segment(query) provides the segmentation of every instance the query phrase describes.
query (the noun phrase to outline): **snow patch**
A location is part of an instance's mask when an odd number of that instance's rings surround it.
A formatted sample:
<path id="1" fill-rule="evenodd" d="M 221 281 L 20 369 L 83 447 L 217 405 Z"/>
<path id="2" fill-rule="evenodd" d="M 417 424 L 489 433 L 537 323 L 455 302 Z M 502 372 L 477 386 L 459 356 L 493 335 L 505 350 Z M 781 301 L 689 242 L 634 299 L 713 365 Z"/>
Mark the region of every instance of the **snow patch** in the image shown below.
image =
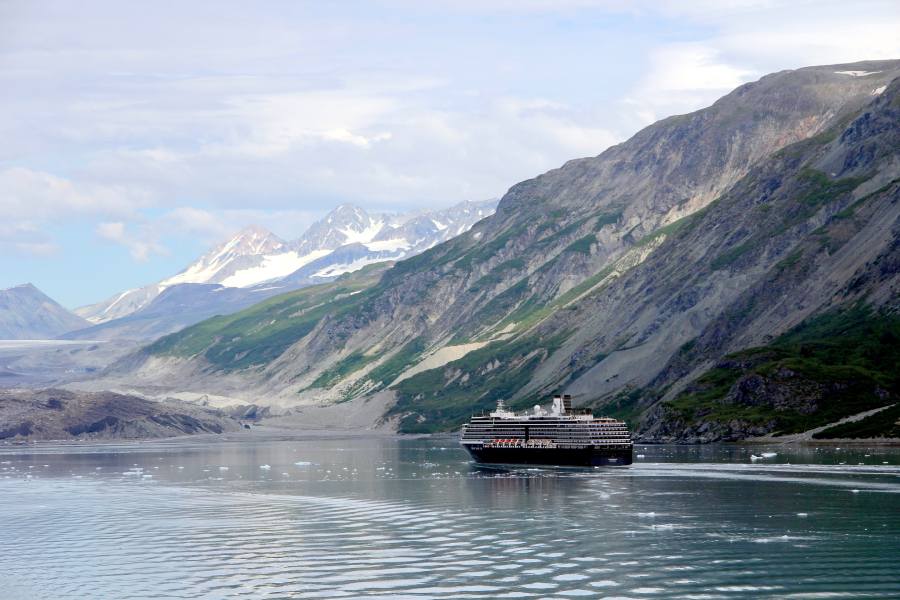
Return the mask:
<path id="1" fill-rule="evenodd" d="M 302 256 L 294 251 L 279 254 L 267 255 L 262 258 L 262 262 L 257 266 L 237 271 L 220 283 L 228 287 L 247 287 L 271 280 L 287 276 L 309 263 L 330 253 L 328 250 L 318 250 Z"/>
<path id="2" fill-rule="evenodd" d="M 383 262 L 388 259 L 381 257 L 366 257 L 355 260 L 350 263 L 337 264 L 326 267 L 316 272 L 313 276 L 322 278 L 327 277 L 336 277 L 343 274 L 356 271 L 370 264 L 374 264 L 379 262 Z"/>
<path id="3" fill-rule="evenodd" d="M 371 222 L 369 226 L 360 231 L 352 229 L 337 229 L 345 238 L 345 244 L 360 243 L 364 244 L 372 241 L 382 229 L 384 225 L 384 220 L 379 220 Z"/>
<path id="4" fill-rule="evenodd" d="M 864 71 L 850 70 L 848 71 L 835 71 L 835 74 L 839 74 L 846 75 L 853 77 L 862 77 L 879 73 L 883 71 Z"/>
<path id="5" fill-rule="evenodd" d="M 402 238 L 394 238 L 387 240 L 382 240 L 369 242 L 365 244 L 366 248 L 372 251 L 403 251 L 408 250 L 411 246 L 407 240 Z"/>

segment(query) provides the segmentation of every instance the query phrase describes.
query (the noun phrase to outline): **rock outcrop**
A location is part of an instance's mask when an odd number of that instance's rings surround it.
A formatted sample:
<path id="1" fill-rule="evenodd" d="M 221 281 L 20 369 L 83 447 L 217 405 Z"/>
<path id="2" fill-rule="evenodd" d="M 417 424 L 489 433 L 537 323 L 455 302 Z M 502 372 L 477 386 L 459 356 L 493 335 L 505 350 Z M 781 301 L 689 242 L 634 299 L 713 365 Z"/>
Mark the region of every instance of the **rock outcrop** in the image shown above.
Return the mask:
<path id="1" fill-rule="evenodd" d="M 0 391 L 0 443 L 36 441 L 139 439 L 169 437 L 202 433 L 219 434 L 240 429 L 240 423 L 220 412 L 185 403 L 174 401 L 157 402 L 133 396 L 108 392 L 88 393 L 57 389 L 35 390 L 13 389 Z"/>

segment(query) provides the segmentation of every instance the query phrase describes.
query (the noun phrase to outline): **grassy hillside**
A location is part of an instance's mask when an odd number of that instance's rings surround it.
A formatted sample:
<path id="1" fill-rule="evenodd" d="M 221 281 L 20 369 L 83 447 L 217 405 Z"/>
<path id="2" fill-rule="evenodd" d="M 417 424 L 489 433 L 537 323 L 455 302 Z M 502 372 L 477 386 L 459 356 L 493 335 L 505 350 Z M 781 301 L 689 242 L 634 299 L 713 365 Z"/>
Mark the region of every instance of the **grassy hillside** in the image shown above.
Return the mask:
<path id="1" fill-rule="evenodd" d="M 150 354 L 190 357 L 201 355 L 211 364 L 224 371 L 232 371 L 266 364 L 281 355 L 288 347 L 308 334 L 326 316 L 335 317 L 351 313 L 368 298 L 366 291 L 370 290 L 378 283 L 386 265 L 381 264 L 370 266 L 329 283 L 313 286 L 271 298 L 233 315 L 214 317 L 178 332 L 161 338 L 146 348 Z"/>

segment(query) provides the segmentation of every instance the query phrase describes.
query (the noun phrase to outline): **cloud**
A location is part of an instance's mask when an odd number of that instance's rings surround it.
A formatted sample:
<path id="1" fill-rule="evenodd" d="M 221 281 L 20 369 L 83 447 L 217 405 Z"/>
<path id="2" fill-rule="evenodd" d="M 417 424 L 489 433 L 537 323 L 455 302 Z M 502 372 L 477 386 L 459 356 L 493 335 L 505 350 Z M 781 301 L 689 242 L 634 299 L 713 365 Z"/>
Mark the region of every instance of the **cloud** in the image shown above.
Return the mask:
<path id="1" fill-rule="evenodd" d="M 96 228 L 96 232 L 99 237 L 125 247 L 133 258 L 140 262 L 147 262 L 153 254 L 165 255 L 168 251 L 154 239 L 148 238 L 146 232 L 129 232 L 124 222 L 100 222 Z"/>
<path id="2" fill-rule="evenodd" d="M 32 223 L 20 222 L 14 223 L 8 221 L 0 224 L 0 252 L 33 257 L 49 257 L 55 255 L 59 249 L 57 245 L 50 240 L 49 236 L 42 232 L 39 227 Z"/>
<path id="3" fill-rule="evenodd" d="M 37 257 L 51 257 L 56 255 L 59 249 L 57 243 L 47 231 L 51 223 L 61 224 L 69 222 L 74 218 L 115 216 L 129 219 L 138 217 L 141 209 L 152 204 L 151 195 L 143 190 L 122 185 L 75 181 L 43 171 L 20 167 L 10 167 L 0 170 L 0 212 L 3 216 L 3 221 L 0 225 L 0 248 L 16 254 Z M 135 247 L 132 253 L 146 255 L 146 251 Z"/>
<path id="4" fill-rule="evenodd" d="M 21 167 L 10 167 L 0 171 L 0 211 L 8 218 L 44 219 L 89 214 L 103 214 L 134 215 L 140 208 L 148 206 L 152 203 L 150 194 L 144 190 L 127 187 L 123 185 L 73 181 L 47 172 Z"/>
<path id="5" fill-rule="evenodd" d="M 632 92 L 623 99 L 624 104 L 632 109 L 645 126 L 666 116 L 688 112 L 706 105 L 757 75 L 752 70 L 729 64 L 723 60 L 721 52 L 712 46 L 700 43 L 681 43 L 666 46 L 654 51 L 649 60 L 650 67 Z"/>

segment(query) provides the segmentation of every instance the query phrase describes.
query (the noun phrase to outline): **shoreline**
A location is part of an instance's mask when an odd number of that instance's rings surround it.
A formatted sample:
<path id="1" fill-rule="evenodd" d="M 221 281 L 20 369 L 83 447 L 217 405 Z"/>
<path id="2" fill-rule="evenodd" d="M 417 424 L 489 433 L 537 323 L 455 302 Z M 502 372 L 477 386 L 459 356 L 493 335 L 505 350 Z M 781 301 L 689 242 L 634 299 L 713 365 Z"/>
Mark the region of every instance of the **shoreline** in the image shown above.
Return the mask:
<path id="1" fill-rule="evenodd" d="M 115 447 L 134 448 L 151 445 L 167 446 L 206 445 L 242 442 L 374 438 L 385 439 L 456 438 L 457 432 L 408 434 L 376 429 L 295 429 L 266 425 L 255 425 L 252 429 L 235 431 L 218 434 L 214 433 L 191 434 L 157 438 L 28 440 L 0 442 L 0 454 L 29 449 L 74 448 L 111 448 Z M 690 443 L 647 441 L 635 441 L 634 445 L 698 447 L 717 445 L 728 446 L 746 445 L 751 446 L 777 446 L 800 447 L 823 446 L 851 446 L 900 447 L 900 438 L 883 438 L 861 439 L 852 438 L 815 440 L 801 439 L 752 438 L 746 440 L 703 443 Z"/>

